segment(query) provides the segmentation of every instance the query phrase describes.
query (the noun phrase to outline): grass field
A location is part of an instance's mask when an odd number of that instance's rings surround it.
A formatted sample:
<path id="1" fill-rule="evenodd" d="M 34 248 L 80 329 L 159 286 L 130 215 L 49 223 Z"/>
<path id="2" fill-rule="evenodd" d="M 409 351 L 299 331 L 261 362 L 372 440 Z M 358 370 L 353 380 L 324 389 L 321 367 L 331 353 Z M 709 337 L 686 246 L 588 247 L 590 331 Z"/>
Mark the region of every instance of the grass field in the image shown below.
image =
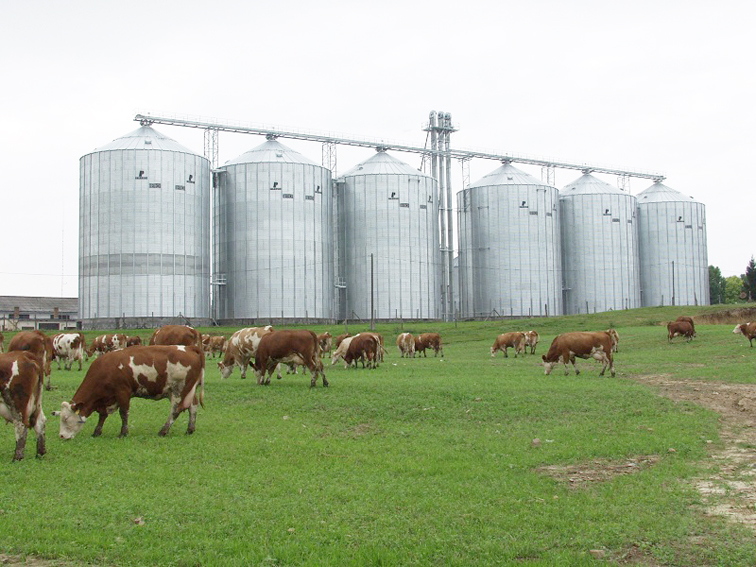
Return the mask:
<path id="1" fill-rule="evenodd" d="M 717 415 L 697 405 L 672 402 L 631 378 L 650 373 L 690 379 L 755 383 L 756 351 L 728 325 L 697 326 L 698 337 L 689 344 L 677 338 L 671 346 L 658 322 L 714 308 L 659 308 L 542 320 L 377 326 L 386 339 L 388 357 L 377 370 L 345 370 L 342 364 L 326 369 L 330 387 L 309 389 L 309 376 L 287 376 L 261 388 L 252 377 L 221 380 L 214 360 L 208 359 L 205 410 L 200 410 L 195 435 L 184 435 L 188 416 L 183 413 L 166 439 L 156 435 L 168 415 L 168 401 L 132 401 L 129 437 L 119 440 L 120 417 L 111 415 L 100 438 L 92 438 L 93 422 L 71 441 L 58 440 L 58 420 L 49 414 L 72 395 L 86 372 L 52 370 L 53 391 L 44 394 L 49 454 L 35 460 L 31 437 L 24 462 L 10 463 L 14 446 L 12 426 L 0 434 L 0 549 L 7 553 L 107 565 L 583 565 L 630 562 L 654 565 L 756 565 L 756 541 L 751 530 L 704 514 L 701 499 L 691 482 L 713 470 L 707 451 L 719 443 Z M 548 378 L 539 363 L 555 334 L 572 330 L 600 330 L 617 327 L 621 338 L 616 377 L 599 377 L 600 364 L 578 360 L 581 376 L 565 375 L 560 364 Z M 393 342 L 400 331 L 439 331 L 444 339 L 445 358 L 400 359 Z M 490 358 L 489 349 L 497 333 L 532 328 L 542 335 L 536 356 Z M 635 474 L 616 474 L 577 486 L 554 472 L 582 463 L 604 463 L 608 471 L 627 466 Z M 350 325 L 352 334 L 366 328 Z"/>

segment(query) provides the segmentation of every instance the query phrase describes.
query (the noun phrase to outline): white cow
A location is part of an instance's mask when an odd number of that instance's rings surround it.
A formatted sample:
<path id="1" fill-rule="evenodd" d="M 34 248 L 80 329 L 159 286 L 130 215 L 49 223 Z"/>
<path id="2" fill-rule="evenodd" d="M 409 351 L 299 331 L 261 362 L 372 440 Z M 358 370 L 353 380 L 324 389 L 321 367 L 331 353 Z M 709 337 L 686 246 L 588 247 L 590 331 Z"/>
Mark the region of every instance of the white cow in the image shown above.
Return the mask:
<path id="1" fill-rule="evenodd" d="M 78 370 L 82 370 L 82 364 L 84 356 L 84 342 L 80 333 L 66 333 L 53 336 L 53 356 L 57 361 L 59 371 L 62 358 L 64 361 L 64 366 L 66 370 L 71 370 L 74 361 L 78 361 Z"/>

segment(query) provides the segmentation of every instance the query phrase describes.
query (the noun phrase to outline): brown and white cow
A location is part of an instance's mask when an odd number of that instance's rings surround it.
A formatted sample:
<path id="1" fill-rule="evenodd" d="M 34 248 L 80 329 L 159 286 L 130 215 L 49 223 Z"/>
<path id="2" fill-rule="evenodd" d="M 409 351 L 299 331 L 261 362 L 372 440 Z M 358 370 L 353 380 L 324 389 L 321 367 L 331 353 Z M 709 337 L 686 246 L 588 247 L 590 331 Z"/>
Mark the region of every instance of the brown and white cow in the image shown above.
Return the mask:
<path id="1" fill-rule="evenodd" d="M 687 342 L 691 341 L 695 335 L 695 330 L 692 324 L 686 321 L 676 321 L 667 323 L 668 337 L 668 342 L 671 343 L 673 338 L 677 336 L 682 336 L 687 338 Z"/>
<path id="2" fill-rule="evenodd" d="M 156 329 L 150 338 L 149 346 L 160 345 L 173 345 L 196 346 L 202 350 L 202 342 L 201 335 L 195 328 L 185 325 L 166 325 Z"/>
<path id="3" fill-rule="evenodd" d="M 81 333 L 66 333 L 55 335 L 52 339 L 54 355 L 60 370 L 61 359 L 64 361 L 64 369 L 71 370 L 74 362 L 78 361 L 79 370 L 81 372 L 84 355 L 83 337 Z"/>
<path id="4" fill-rule="evenodd" d="M 61 403 L 61 411 L 52 413 L 60 416 L 60 439 L 71 439 L 80 431 L 91 414 L 98 413 L 99 419 L 92 437 L 101 435 L 104 422 L 110 413 L 118 409 L 122 422 L 119 438 L 128 435 L 128 420 L 131 397 L 158 400 L 169 397 L 171 405 L 169 418 L 159 432 L 159 436 L 166 436 L 178 416 L 185 410 L 189 410 L 189 423 L 186 434 L 195 432 L 198 402 L 204 408 L 204 387 L 205 357 L 200 348 L 196 346 L 172 345 L 162 346 L 136 346 L 104 354 L 93 362 L 71 401 Z"/>
<path id="5" fill-rule="evenodd" d="M 406 355 L 407 358 L 412 357 L 414 358 L 415 350 L 415 340 L 414 336 L 410 333 L 402 333 L 397 336 L 396 343 L 401 356 L 403 359 Z"/>
<path id="6" fill-rule="evenodd" d="M 538 332 L 534 330 L 524 332 L 525 338 L 525 346 L 527 352 L 527 347 L 530 347 L 530 354 L 535 354 L 536 347 L 539 341 L 539 336 Z"/>
<path id="7" fill-rule="evenodd" d="M 322 376 L 322 382 L 324 387 L 329 385 L 325 375 L 320 357 L 317 336 L 314 332 L 307 330 L 280 330 L 263 335 L 257 349 L 254 367 L 259 385 L 270 384 L 270 377 L 279 364 L 305 366 L 311 373 L 311 387 L 316 387 L 318 375 Z"/>
<path id="8" fill-rule="evenodd" d="M 247 367 L 256 355 L 258 347 L 263 336 L 273 332 L 273 326 L 245 328 L 237 331 L 227 341 L 223 359 L 218 365 L 222 378 L 226 379 L 231 376 L 235 366 L 239 366 L 241 373 L 241 378 L 245 379 Z"/>
<path id="9" fill-rule="evenodd" d="M 0 416 L 14 425 L 16 444 L 13 462 L 23 459 L 27 436 L 29 428 L 35 430 L 37 441 L 37 457 L 42 457 L 46 453 L 45 442 L 45 425 L 46 419 L 41 406 L 42 390 L 44 376 L 38 358 L 29 352 L 21 351 L 13 351 L 0 355 Z"/>
<path id="10" fill-rule="evenodd" d="M 550 374 L 554 366 L 561 360 L 565 367 L 565 376 L 569 373 L 568 363 L 572 363 L 577 376 L 580 372 L 575 363 L 575 357 L 586 359 L 593 358 L 604 364 L 599 375 L 604 375 L 606 368 L 609 367 L 612 377 L 616 376 L 612 356 L 612 344 L 611 337 L 605 332 L 569 332 L 557 336 L 553 341 L 546 355 L 542 356 L 546 376 Z"/>
<path id="11" fill-rule="evenodd" d="M 367 361 L 367 368 L 377 368 L 380 357 L 380 352 L 381 348 L 379 340 L 375 333 L 360 333 L 351 340 L 344 356 L 344 360 L 348 368 L 353 362 L 356 368 L 357 359 L 361 361 L 364 369 L 366 359 Z"/>
<path id="12" fill-rule="evenodd" d="M 96 353 L 99 356 L 106 353 L 126 348 L 128 341 L 128 337 L 124 334 L 108 334 L 95 337 L 95 338 L 86 350 L 86 354 L 90 357 Z"/>
<path id="13" fill-rule="evenodd" d="M 415 338 L 415 354 L 421 353 L 427 358 L 426 349 L 433 349 L 437 357 L 440 351 L 442 358 L 443 356 L 443 348 L 441 338 L 438 333 L 424 333 Z"/>
<path id="14" fill-rule="evenodd" d="M 46 389 L 51 391 L 51 366 L 54 350 L 52 343 L 52 338 L 41 331 L 36 330 L 18 332 L 11 340 L 8 347 L 8 351 L 27 351 L 38 357 L 43 373 L 47 378 Z"/>
<path id="15" fill-rule="evenodd" d="M 325 332 L 317 335 L 320 348 L 320 353 L 321 357 L 327 353 L 331 353 L 333 346 L 333 338 L 330 332 Z"/>
<path id="16" fill-rule="evenodd" d="M 737 325 L 732 332 L 735 334 L 741 334 L 749 340 L 751 348 L 753 345 L 752 341 L 756 338 L 756 322 L 749 322 Z"/>
<path id="17" fill-rule="evenodd" d="M 383 347 L 383 338 L 380 334 L 371 332 L 363 332 L 353 336 L 348 336 L 343 339 L 333 353 L 331 365 L 335 365 L 339 358 L 345 359 L 347 352 L 352 341 L 357 337 L 363 335 L 372 335 L 377 340 L 379 345 L 378 359 L 379 363 L 383 361 L 384 348 Z M 351 364 L 345 363 L 345 368 Z"/>
<path id="18" fill-rule="evenodd" d="M 695 337 L 696 336 L 694 319 L 688 316 L 679 316 L 676 320 L 676 322 L 687 322 L 692 326 L 693 330 L 693 336 Z"/>
<path id="19" fill-rule="evenodd" d="M 142 343 L 142 338 L 139 336 L 128 336 L 127 339 L 126 345 L 127 347 L 136 346 L 140 346 L 144 343 Z"/>
<path id="20" fill-rule="evenodd" d="M 618 352 L 618 348 L 619 338 L 618 332 L 615 329 L 611 328 L 612 329 L 607 329 L 605 332 L 609 335 L 612 341 L 612 352 Z"/>
<path id="21" fill-rule="evenodd" d="M 509 332 L 498 335 L 493 344 L 490 350 L 492 358 L 494 357 L 498 351 L 503 351 L 505 358 L 508 357 L 508 348 L 514 348 L 515 356 L 516 358 L 519 353 L 525 354 L 526 338 L 524 332 Z"/>
<path id="22" fill-rule="evenodd" d="M 334 343 L 334 348 L 338 348 L 343 340 L 347 338 L 353 336 L 348 333 L 344 333 L 340 335 L 335 338 Z"/>
<path id="23" fill-rule="evenodd" d="M 203 343 L 203 347 L 206 354 L 209 353 L 214 359 L 216 354 L 221 355 L 224 353 L 226 342 L 226 336 L 210 336 L 206 346 Z"/>

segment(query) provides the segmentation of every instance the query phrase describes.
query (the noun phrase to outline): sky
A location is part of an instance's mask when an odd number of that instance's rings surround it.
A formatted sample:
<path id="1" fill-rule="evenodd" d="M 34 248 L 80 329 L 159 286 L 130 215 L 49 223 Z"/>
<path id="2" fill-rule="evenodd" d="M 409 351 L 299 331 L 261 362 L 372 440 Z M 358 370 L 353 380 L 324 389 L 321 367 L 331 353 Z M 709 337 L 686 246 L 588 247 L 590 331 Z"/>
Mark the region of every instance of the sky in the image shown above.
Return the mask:
<path id="1" fill-rule="evenodd" d="M 741 274 L 756 249 L 750 226 L 756 206 L 752 177 L 756 146 L 756 33 L 756 3 L 750 1 L 646 0 L 622 1 L 580 0 L 431 2 L 386 0 L 379 2 L 281 0 L 277 2 L 196 1 L 62 2 L 0 0 L 0 70 L 4 79 L 0 97 L 4 120 L 0 136 L 0 161 L 3 171 L 3 262 L 0 271 L 0 295 L 77 296 L 79 160 L 82 156 L 136 129 L 135 114 L 148 113 L 335 134 L 350 138 L 378 138 L 422 147 L 427 139 L 423 127 L 431 110 L 449 112 L 458 131 L 451 136 L 452 148 L 474 149 L 666 175 L 665 184 L 706 204 L 709 265 L 719 266 L 724 276 Z M 221 164 L 264 142 L 262 137 L 221 132 L 218 151 Z M 155 129 L 200 154 L 203 150 L 203 131 L 156 124 Z M 371 149 L 338 147 L 338 173 L 373 155 Z M 320 163 L 320 144 L 281 139 L 283 143 Z M 473 183 L 500 165 L 495 161 L 475 159 L 469 166 Z M 555 185 L 560 189 L 580 176 L 578 171 L 557 169 Z M 462 169 L 455 161 L 452 173 L 452 192 L 463 189 Z M 637 194 L 653 183 L 643 179 L 630 179 L 630 193 Z M 419 154 L 393 154 L 419 168 Z M 514 165 L 540 179 L 540 168 Z M 615 176 L 595 175 L 616 186 Z"/>

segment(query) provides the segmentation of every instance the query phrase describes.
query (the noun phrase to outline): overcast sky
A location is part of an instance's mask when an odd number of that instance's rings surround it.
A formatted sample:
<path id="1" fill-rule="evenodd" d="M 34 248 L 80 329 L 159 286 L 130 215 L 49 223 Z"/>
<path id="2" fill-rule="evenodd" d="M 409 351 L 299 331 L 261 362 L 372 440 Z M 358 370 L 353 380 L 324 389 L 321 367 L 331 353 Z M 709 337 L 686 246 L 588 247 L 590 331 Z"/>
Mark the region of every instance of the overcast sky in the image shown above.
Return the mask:
<path id="1" fill-rule="evenodd" d="M 450 112 L 459 131 L 452 136 L 452 147 L 502 152 L 666 174 L 665 184 L 707 205 L 709 263 L 720 267 L 724 276 L 742 273 L 756 246 L 752 233 L 756 200 L 754 188 L 756 72 L 756 3 L 749 1 L 700 2 L 695 0 L 611 2 L 598 0 L 421 2 L 386 0 L 379 2 L 282 0 L 277 2 L 133 1 L 23 2 L 0 0 L 3 123 L 0 146 L 3 173 L 3 262 L 0 271 L 0 295 L 77 296 L 79 158 L 137 128 L 136 113 L 171 114 L 388 140 L 423 146 L 426 134 L 421 129 L 431 110 Z M 261 137 L 220 133 L 220 163 L 264 142 Z M 202 131 L 159 125 L 154 128 L 200 154 L 203 150 Z M 343 172 L 372 154 L 370 149 L 338 148 L 338 171 Z M 320 144 L 280 140 L 320 163 Z M 474 160 L 470 166 L 472 182 L 498 167 L 494 161 Z M 560 189 L 581 175 L 575 170 L 556 170 L 556 186 Z M 634 195 L 650 186 L 651 181 L 632 179 L 629 188 Z M 461 170 L 456 163 L 451 184 L 455 193 L 463 187 Z M 412 165 L 420 166 L 418 154 L 393 154 Z M 540 169 L 516 166 L 540 178 Z M 615 186 L 616 177 L 596 175 Z"/>

